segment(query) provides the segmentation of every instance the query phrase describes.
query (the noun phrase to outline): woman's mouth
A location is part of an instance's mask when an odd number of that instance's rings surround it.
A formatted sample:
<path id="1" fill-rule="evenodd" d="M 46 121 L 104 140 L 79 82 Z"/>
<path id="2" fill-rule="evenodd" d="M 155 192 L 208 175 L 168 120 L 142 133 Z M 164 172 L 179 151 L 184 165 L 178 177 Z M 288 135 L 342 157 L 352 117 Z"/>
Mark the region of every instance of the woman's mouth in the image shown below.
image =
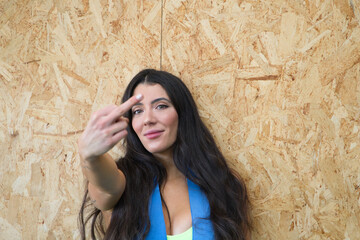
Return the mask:
<path id="1" fill-rule="evenodd" d="M 158 137 L 162 134 L 163 131 L 155 130 L 156 131 L 151 130 L 153 131 L 149 131 L 144 134 L 144 136 L 148 138 L 149 139 L 154 139 Z"/>

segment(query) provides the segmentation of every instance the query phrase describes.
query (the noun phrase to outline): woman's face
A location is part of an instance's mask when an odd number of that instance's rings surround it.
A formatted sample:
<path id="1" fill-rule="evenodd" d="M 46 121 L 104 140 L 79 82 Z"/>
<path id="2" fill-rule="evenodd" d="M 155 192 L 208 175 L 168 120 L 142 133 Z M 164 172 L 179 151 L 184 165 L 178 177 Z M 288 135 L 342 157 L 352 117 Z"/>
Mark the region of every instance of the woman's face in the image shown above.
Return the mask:
<path id="1" fill-rule="evenodd" d="M 166 92 L 161 85 L 157 84 L 150 85 L 148 84 L 139 84 L 134 91 L 134 95 L 143 94 L 143 100 L 132 107 L 132 126 L 137 135 L 145 148 L 156 156 L 156 154 L 171 154 L 172 148 L 177 136 L 178 122 L 178 114 Z"/>

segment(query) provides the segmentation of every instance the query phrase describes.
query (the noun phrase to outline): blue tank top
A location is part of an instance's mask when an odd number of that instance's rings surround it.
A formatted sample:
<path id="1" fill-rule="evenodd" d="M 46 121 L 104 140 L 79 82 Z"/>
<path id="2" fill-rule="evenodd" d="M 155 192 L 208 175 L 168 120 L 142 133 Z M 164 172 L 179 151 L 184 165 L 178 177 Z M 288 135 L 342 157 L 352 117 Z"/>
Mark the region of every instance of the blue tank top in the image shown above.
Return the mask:
<path id="1" fill-rule="evenodd" d="M 210 209 L 209 204 L 207 198 L 203 192 L 201 191 L 200 187 L 195 184 L 191 180 L 187 179 L 191 212 L 192 222 L 192 232 L 193 240 L 210 240 L 215 239 L 214 234 L 213 227 L 211 221 L 208 219 L 210 215 Z M 157 185 L 154 190 L 150 198 L 149 207 L 150 225 L 150 230 L 145 240 L 165 240 L 167 239 L 165 222 L 163 214 L 161 198 L 160 195 L 159 186 Z"/>

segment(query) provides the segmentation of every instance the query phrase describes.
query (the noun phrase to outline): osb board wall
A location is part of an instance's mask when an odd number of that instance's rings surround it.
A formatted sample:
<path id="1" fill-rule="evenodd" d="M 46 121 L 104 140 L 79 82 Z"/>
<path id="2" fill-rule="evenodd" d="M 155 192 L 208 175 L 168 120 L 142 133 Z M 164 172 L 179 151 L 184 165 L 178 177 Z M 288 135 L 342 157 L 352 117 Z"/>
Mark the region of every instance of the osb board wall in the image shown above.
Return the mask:
<path id="1" fill-rule="evenodd" d="M 212 132 L 232 167 L 238 170 L 246 181 L 252 204 L 253 239 L 360 239 L 360 36 L 360 2 L 355 0 L 273 0 L 213 1 L 199 0 L 129 1 L 103 0 L 53 1 L 9 0 L 0 2 L 0 142 L 0 239 L 79 239 L 76 220 L 83 193 L 83 179 L 80 168 L 76 142 L 92 112 L 108 104 L 119 102 L 125 86 L 132 76 L 145 67 L 162 68 L 180 76 L 190 88 L 197 102 L 202 117 Z M 111 151 L 114 158 L 122 153 L 120 146 Z"/>

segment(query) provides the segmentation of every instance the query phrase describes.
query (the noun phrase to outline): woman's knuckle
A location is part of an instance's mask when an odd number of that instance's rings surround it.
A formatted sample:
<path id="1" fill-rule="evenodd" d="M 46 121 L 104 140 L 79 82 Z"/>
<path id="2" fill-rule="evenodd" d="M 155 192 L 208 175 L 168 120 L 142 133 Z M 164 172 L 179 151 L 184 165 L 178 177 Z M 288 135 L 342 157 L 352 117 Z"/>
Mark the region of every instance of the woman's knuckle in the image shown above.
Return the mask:
<path id="1" fill-rule="evenodd" d="M 105 137 L 107 137 L 111 135 L 111 130 L 109 129 L 104 129 L 103 132 Z"/>
<path id="2" fill-rule="evenodd" d="M 104 129 L 105 125 L 106 127 L 106 122 L 104 120 L 100 119 L 95 125 L 96 125 L 96 129 Z"/>
<path id="3" fill-rule="evenodd" d="M 113 142 L 111 138 L 106 138 L 105 141 L 105 145 L 109 147 L 113 145 Z"/>

